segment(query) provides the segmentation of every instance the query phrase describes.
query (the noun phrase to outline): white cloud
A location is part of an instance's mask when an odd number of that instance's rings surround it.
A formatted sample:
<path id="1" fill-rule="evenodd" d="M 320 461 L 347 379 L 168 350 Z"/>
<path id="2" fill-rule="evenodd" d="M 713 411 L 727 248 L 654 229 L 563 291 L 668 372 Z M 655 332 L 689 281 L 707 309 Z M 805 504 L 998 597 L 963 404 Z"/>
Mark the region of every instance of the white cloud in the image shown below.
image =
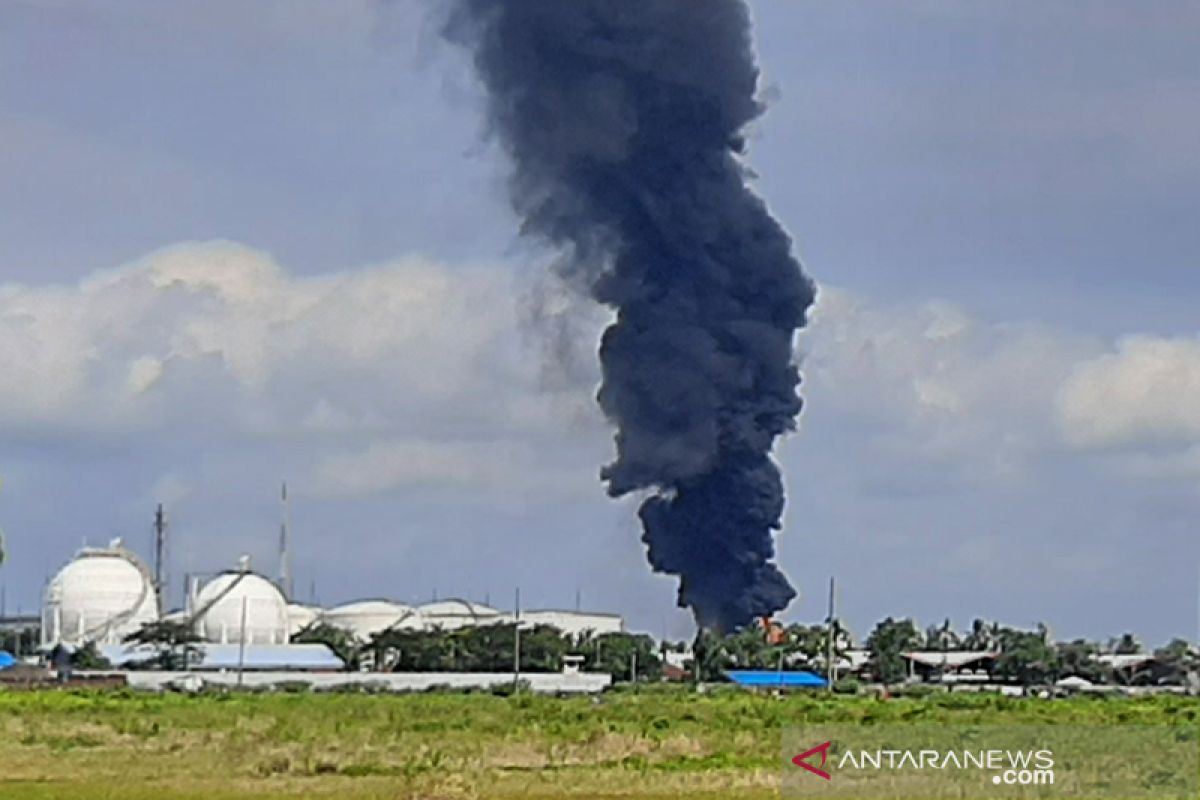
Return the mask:
<path id="1" fill-rule="evenodd" d="M 287 472 L 319 497 L 345 497 L 433 487 L 479 492 L 600 492 L 596 471 L 611 446 L 592 398 L 594 369 L 548 382 L 545 360 L 557 350 L 543 347 L 518 320 L 521 293 L 510 270 L 489 266 L 446 266 L 415 258 L 307 278 L 290 274 L 266 254 L 228 241 L 176 245 L 115 269 L 93 272 L 74 286 L 0 286 L 0 370 L 9 377 L 0 386 L 0 430 L 46 441 L 104 440 L 125 449 L 140 435 L 175 454 L 164 496 L 172 486 L 199 481 L 215 493 L 214 471 L 230 482 L 242 463 Z M 570 330 L 584 337 L 596 334 L 578 319 Z M 589 423 L 581 424 L 580 405 L 586 405 Z"/>
<path id="2" fill-rule="evenodd" d="M 154 482 L 140 506 L 149 507 L 157 503 L 162 503 L 168 507 L 173 506 L 187 498 L 192 494 L 192 488 L 188 482 L 172 471 L 162 475 Z"/>
<path id="3" fill-rule="evenodd" d="M 466 442 L 407 440 L 374 443 L 362 450 L 335 454 L 323 459 L 316 467 L 311 484 L 314 493 L 327 496 L 355 496 L 413 487 L 448 487 L 456 490 L 519 489 L 543 492 L 568 490 L 585 485 L 592 495 L 598 492 L 598 485 L 591 473 L 572 475 L 557 471 L 528 444 L 497 439 Z"/>
<path id="4" fill-rule="evenodd" d="M 1200 339 L 1169 339 L 1146 336 L 1132 336 L 1121 340 L 1114 352 L 1104 354 L 1080 364 L 1063 386 L 1058 405 L 1058 413 L 1065 434 L 1073 444 L 1083 447 L 1200 445 Z"/>
<path id="5" fill-rule="evenodd" d="M 527 320 L 519 310 L 525 290 L 506 269 L 471 266 L 453 268 L 413 258 L 313 277 L 293 276 L 264 253 L 227 241 L 169 247 L 125 266 L 93 273 L 74 285 L 0 286 L 0 430 L 114 438 L 150 433 L 167 439 L 246 444 L 247 436 L 305 443 L 302 466 L 327 495 L 357 495 L 422 485 L 529 488 L 536 482 L 562 489 L 565 485 L 537 453 L 582 446 L 599 465 L 611 447 L 591 397 L 594 378 L 593 344 L 604 315 L 557 314 L 554 298 L 525 298 Z M 1049 448 L 1168 442 L 1184 448 L 1200 444 L 1200 340 L 1125 339 L 1108 355 L 1092 340 L 1034 324 L 985 323 L 948 302 L 886 307 L 827 286 L 804 340 L 808 425 L 857 427 L 868 442 L 890 457 L 938 464 L 985 479 L 1021 475 L 1030 459 Z M 1134 471 L 1147 476 L 1159 469 L 1151 452 Z M 548 380 L 547 355 L 566 365 Z"/>
<path id="6" fill-rule="evenodd" d="M 806 335 L 805 392 L 812 417 L 842 416 L 864 428 L 884 451 L 910 461 L 942 462 L 963 474 L 979 473 L 985 478 L 1020 475 L 1033 459 L 1064 448 L 1132 477 L 1148 480 L 1200 475 L 1200 339 L 1133 335 L 1120 339 L 1110 351 L 1102 341 L 1041 325 L 981 322 L 955 306 L 940 302 L 904 307 L 871 304 L 838 289 L 824 289 L 811 331 Z M 1091 452 L 1116 449 L 1117 453 Z"/>
<path id="7" fill-rule="evenodd" d="M 840 290 L 824 288 L 811 330 L 805 337 L 807 355 L 804 364 L 809 412 L 815 417 L 842 414 L 869 426 L 909 458 L 956 462 L 970 468 L 987 467 L 989 473 L 1014 471 L 1029 453 L 1057 439 L 1052 422 L 1056 390 L 1075 363 L 1095 346 L 1078 337 L 1035 324 L 990 324 L 976 320 L 959 307 L 939 301 L 913 307 L 873 305 Z"/>
<path id="8" fill-rule="evenodd" d="M 74 286 L 0 286 L 0 370 L 7 376 L 0 388 L 0 429 L 47 427 L 99 435 L 175 428 L 185 433 L 196 426 L 239 433 L 262 433 L 449 428 L 537 425 L 536 369 L 519 346 L 511 280 L 504 270 L 470 267 L 452 269 L 416 258 L 316 277 L 293 277 L 263 253 L 231 243 L 213 242 L 170 247 L 121 268 L 93 273 Z"/>
<path id="9" fill-rule="evenodd" d="M 142 356 L 137 358 L 130 364 L 127 385 L 131 394 L 138 395 L 150 390 L 161 378 L 163 374 L 163 362 L 151 356 Z"/>

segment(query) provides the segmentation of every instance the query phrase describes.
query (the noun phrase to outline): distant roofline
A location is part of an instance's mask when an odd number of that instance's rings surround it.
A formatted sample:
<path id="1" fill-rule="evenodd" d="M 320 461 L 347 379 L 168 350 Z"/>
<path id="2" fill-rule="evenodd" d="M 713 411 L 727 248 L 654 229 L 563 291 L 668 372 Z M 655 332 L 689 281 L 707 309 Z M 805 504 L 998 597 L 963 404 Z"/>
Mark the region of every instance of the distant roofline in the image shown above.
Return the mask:
<path id="1" fill-rule="evenodd" d="M 1101 663 L 1118 668 L 1140 664 L 1150 661 L 1160 661 L 1160 657 L 1152 653 L 1102 653 L 1095 656 L 1095 659 Z"/>
<path id="2" fill-rule="evenodd" d="M 902 652 L 901 656 L 909 660 L 926 666 L 941 667 L 961 667 L 975 662 L 998 658 L 1002 654 L 997 651 L 963 651 L 910 651 Z"/>
<path id="3" fill-rule="evenodd" d="M 595 612 L 569 609 L 547 608 L 540 608 L 538 609 L 526 609 L 521 611 L 522 614 L 539 613 L 554 613 L 577 616 L 604 617 L 616 619 L 624 619 L 621 614 L 609 612 Z"/>
<path id="4" fill-rule="evenodd" d="M 416 607 L 415 604 L 402 601 L 382 596 L 369 596 L 345 601 L 329 606 L 329 608 L 334 608 L 343 606 L 369 602 L 379 602 Z"/>
<path id="5" fill-rule="evenodd" d="M 489 605 L 461 598 L 451 597 L 432 600 L 415 606 L 416 610 L 423 611 L 431 606 L 447 604 L 454 604 L 465 608 L 470 616 L 477 618 L 481 616 L 497 616 L 508 613 Z"/>
<path id="6" fill-rule="evenodd" d="M 268 576 L 253 569 L 242 569 L 234 567 L 207 574 L 210 581 L 226 575 L 237 575 L 256 576 L 273 583 L 275 582 Z M 192 573 L 198 577 L 204 577 L 203 573 Z"/>

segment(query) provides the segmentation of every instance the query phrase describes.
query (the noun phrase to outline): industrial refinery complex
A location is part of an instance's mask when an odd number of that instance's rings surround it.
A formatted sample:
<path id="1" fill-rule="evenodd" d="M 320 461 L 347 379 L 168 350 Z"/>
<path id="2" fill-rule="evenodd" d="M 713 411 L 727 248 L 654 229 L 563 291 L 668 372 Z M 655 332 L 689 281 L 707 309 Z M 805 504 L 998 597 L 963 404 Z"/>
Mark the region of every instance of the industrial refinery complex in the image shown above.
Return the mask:
<path id="1" fill-rule="evenodd" d="M 223 651 L 223 646 L 238 645 L 243 656 L 248 649 L 252 659 L 270 652 L 273 668 L 311 668 L 311 646 L 290 644 L 303 629 L 323 623 L 343 630 L 365 645 L 374 636 L 393 630 L 429 631 L 517 622 L 524 628 L 548 624 L 569 635 L 621 632 L 625 627 L 620 615 L 566 610 L 517 610 L 509 612 L 462 599 L 445 599 L 414 606 L 386 599 L 366 599 L 326 608 L 290 601 L 284 589 L 286 581 L 274 581 L 253 570 L 246 556 L 233 568 L 205 579 L 190 578 L 183 609 L 164 610 L 155 571 L 118 539 L 103 547 L 84 547 L 47 584 L 40 616 L 40 643 L 43 653 L 62 647 L 73 650 L 91 643 L 114 665 L 132 659 L 136 649 L 126 644 L 127 638 L 148 624 L 160 621 L 185 624 L 214 655 Z"/>

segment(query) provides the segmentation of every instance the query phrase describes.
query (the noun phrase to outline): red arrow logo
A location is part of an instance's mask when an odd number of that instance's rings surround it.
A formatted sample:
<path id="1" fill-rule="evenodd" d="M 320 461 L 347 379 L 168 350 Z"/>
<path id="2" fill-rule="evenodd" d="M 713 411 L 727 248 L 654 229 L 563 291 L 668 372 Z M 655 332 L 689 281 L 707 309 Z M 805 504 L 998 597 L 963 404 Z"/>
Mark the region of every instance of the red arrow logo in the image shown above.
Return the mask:
<path id="1" fill-rule="evenodd" d="M 831 775 L 824 770 L 809 764 L 806 759 L 820 753 L 820 767 L 824 767 L 827 760 L 828 751 L 831 745 L 831 741 L 827 741 L 796 756 L 792 759 L 792 763 L 826 780 L 831 780 Z"/>

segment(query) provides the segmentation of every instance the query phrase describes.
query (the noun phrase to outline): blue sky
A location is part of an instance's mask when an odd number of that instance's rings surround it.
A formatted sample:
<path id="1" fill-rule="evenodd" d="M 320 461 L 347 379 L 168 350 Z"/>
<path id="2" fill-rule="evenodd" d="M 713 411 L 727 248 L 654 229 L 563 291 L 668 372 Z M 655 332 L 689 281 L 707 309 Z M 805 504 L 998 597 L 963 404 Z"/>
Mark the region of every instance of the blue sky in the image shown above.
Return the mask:
<path id="1" fill-rule="evenodd" d="M 154 501 L 166 500 L 173 523 L 172 577 L 231 566 L 243 551 L 271 571 L 280 477 L 292 482 L 299 591 L 328 603 L 364 596 L 468 595 L 507 604 L 515 584 L 536 605 L 587 605 L 626 612 L 635 627 L 683 636 L 688 617 L 673 610 L 671 581 L 647 573 L 630 505 L 606 500 L 595 476 L 610 451 L 609 433 L 590 402 L 596 376 L 592 350 L 604 314 L 574 305 L 541 277 L 548 256 L 519 241 L 503 195 L 504 162 L 484 138 L 478 91 L 461 56 L 438 42 L 418 2 L 15 2 L 0 5 L 0 357 L 9 380 L 0 389 L 0 519 L 10 539 L 11 562 L 0 569 L 10 608 L 35 606 L 42 581 L 81 544 L 120 535 L 145 550 Z M 1062 636 L 1139 632 L 1151 643 L 1195 634 L 1200 553 L 1200 340 L 1197 329 L 1200 172 L 1200 13 L 1194 3 L 756 2 L 752 4 L 769 111 L 749 136 L 758 184 L 824 290 L 814 325 L 801 341 L 806 375 L 803 429 L 779 448 L 791 495 L 779 559 L 803 592 L 788 617 L 819 619 L 827 575 L 838 573 L 842 607 L 857 633 L 885 614 L 914 614 L 924 623 L 985 617 L 1023 626 L 1045 619 Z M 565 324 L 575 333 L 570 352 L 550 354 L 539 330 Z"/>

